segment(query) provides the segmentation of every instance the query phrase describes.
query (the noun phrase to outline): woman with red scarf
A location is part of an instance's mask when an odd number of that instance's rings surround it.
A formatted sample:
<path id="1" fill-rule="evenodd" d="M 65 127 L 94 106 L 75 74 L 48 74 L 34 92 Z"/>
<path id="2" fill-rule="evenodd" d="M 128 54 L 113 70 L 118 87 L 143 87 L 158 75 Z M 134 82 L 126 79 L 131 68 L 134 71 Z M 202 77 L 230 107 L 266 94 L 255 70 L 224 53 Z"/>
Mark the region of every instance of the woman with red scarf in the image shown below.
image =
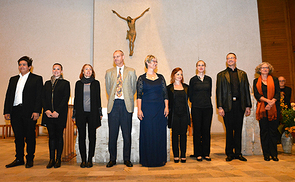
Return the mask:
<path id="1" fill-rule="evenodd" d="M 254 95 L 257 101 L 256 119 L 259 121 L 260 130 L 260 134 L 262 149 L 265 161 L 270 161 L 270 156 L 273 161 L 279 161 L 277 154 L 277 129 L 279 124 L 280 102 L 280 90 L 279 83 L 277 78 L 271 75 L 274 70 L 271 64 L 267 62 L 263 62 L 257 66 L 255 70 L 257 74 L 260 74 L 260 76 L 254 80 L 253 86 L 254 90 Z"/>

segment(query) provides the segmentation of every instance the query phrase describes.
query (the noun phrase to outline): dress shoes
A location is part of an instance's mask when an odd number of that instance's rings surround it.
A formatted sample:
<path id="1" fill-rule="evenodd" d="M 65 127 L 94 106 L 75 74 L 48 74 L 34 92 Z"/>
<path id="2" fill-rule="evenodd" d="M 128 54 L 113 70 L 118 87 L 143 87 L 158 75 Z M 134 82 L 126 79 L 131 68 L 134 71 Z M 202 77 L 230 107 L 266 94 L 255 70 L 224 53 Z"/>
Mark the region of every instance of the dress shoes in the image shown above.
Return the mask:
<path id="1" fill-rule="evenodd" d="M 181 163 L 186 163 L 186 158 L 181 158 Z"/>
<path id="2" fill-rule="evenodd" d="M 233 159 L 233 157 L 229 156 L 227 156 L 226 159 L 226 161 L 232 161 Z"/>
<path id="3" fill-rule="evenodd" d="M 61 159 L 57 159 L 55 163 L 54 168 L 59 168 L 61 165 Z"/>
<path id="4" fill-rule="evenodd" d="M 271 160 L 275 161 L 279 161 L 279 159 L 275 156 L 271 158 L 273 159 Z"/>
<path id="5" fill-rule="evenodd" d="M 270 161 L 270 157 L 268 156 L 264 156 L 264 160 L 266 161 Z"/>
<path id="6" fill-rule="evenodd" d="M 200 156 L 199 156 L 195 159 L 200 162 L 202 161 L 202 157 Z"/>
<path id="7" fill-rule="evenodd" d="M 124 161 L 124 164 L 128 167 L 133 167 L 133 165 L 130 160 L 126 160 L 128 161 Z"/>
<path id="8" fill-rule="evenodd" d="M 238 159 L 241 161 L 247 161 L 247 159 L 241 155 L 240 155 L 235 158 Z"/>
<path id="9" fill-rule="evenodd" d="M 209 156 L 205 156 L 204 159 L 204 160 L 209 161 L 211 161 L 211 158 Z"/>
<path id="10" fill-rule="evenodd" d="M 174 163 L 179 163 L 179 158 L 175 159 L 174 158 Z"/>
<path id="11" fill-rule="evenodd" d="M 116 165 L 116 161 L 109 161 L 107 165 L 105 166 L 109 168 L 110 167 L 114 167 L 112 166 Z"/>
<path id="12" fill-rule="evenodd" d="M 29 168 L 33 167 L 33 161 L 27 161 L 25 165 L 25 168 Z"/>
<path id="13" fill-rule="evenodd" d="M 52 168 L 55 164 L 55 163 L 54 159 L 50 159 L 50 160 L 47 166 L 45 167 L 48 168 Z"/>
<path id="14" fill-rule="evenodd" d="M 6 165 L 6 168 L 15 167 L 15 166 L 24 165 L 24 161 L 22 160 L 15 159 L 12 163 Z"/>
<path id="15" fill-rule="evenodd" d="M 92 160 L 88 160 L 87 164 L 87 168 L 89 168 L 93 167 L 93 163 Z"/>
<path id="16" fill-rule="evenodd" d="M 80 165 L 81 168 L 83 168 L 87 167 L 86 162 L 82 162 Z"/>

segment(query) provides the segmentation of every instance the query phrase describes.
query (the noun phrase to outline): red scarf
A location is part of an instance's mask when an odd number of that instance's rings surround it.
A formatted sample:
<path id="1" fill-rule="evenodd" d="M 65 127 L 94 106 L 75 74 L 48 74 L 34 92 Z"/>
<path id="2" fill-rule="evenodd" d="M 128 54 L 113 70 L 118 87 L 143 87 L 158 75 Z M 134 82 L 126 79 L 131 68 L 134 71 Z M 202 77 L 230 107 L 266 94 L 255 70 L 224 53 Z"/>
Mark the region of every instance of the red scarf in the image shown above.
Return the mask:
<path id="1" fill-rule="evenodd" d="M 274 97 L 275 91 L 274 81 L 272 76 L 268 75 L 267 80 L 267 99 L 271 100 Z M 257 106 L 256 114 L 256 118 L 257 120 L 261 120 L 264 117 L 266 117 L 265 102 L 261 101 L 258 101 Z M 277 111 L 275 103 L 268 112 L 268 119 L 269 121 L 276 120 L 277 118 Z M 258 79 L 256 86 L 259 93 L 259 94 L 263 96 L 262 87 L 262 81 L 261 74 L 260 77 Z"/>

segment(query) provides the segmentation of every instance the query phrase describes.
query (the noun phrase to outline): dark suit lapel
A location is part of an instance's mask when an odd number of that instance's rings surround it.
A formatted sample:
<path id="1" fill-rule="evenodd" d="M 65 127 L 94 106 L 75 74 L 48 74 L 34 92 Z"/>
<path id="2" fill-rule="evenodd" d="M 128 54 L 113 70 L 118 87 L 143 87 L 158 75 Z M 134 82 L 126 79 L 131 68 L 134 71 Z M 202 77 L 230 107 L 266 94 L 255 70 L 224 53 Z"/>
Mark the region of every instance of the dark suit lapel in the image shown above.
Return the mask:
<path id="1" fill-rule="evenodd" d="M 225 74 L 226 80 L 227 78 L 228 83 L 230 83 L 230 76 L 227 70 L 226 70 Z"/>

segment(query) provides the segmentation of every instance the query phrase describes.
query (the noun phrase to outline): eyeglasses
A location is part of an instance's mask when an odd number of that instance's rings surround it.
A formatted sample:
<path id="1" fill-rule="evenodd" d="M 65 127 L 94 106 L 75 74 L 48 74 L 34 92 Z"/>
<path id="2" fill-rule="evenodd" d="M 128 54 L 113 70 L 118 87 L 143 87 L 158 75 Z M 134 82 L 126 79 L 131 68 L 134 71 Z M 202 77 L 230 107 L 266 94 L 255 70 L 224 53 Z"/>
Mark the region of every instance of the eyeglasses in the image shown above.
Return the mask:
<path id="1" fill-rule="evenodd" d="M 279 82 L 286 82 L 286 80 L 279 80 Z"/>
<path id="2" fill-rule="evenodd" d="M 228 57 L 227 60 L 232 59 L 236 59 L 236 57 Z"/>
<path id="3" fill-rule="evenodd" d="M 269 67 L 261 67 L 261 69 L 269 69 Z"/>

